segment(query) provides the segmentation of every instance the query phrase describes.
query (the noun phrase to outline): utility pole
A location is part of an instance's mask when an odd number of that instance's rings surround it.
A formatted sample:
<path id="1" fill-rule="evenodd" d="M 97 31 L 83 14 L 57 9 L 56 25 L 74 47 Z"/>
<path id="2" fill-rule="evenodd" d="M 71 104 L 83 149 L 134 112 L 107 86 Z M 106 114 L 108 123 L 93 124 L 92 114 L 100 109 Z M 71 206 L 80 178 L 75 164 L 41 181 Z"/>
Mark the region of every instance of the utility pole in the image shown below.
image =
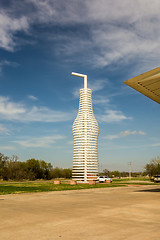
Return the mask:
<path id="1" fill-rule="evenodd" d="M 129 180 L 131 180 L 131 162 L 129 160 Z"/>

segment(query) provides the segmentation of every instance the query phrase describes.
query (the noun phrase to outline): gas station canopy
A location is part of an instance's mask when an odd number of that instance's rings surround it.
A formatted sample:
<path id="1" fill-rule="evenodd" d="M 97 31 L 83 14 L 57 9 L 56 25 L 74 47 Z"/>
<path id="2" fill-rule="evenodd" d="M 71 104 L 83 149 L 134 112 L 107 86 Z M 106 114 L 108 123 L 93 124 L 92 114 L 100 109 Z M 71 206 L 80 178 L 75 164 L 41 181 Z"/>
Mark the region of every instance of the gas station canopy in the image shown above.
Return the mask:
<path id="1" fill-rule="evenodd" d="M 124 83 L 138 91 L 148 97 L 160 104 L 160 67 L 157 68 L 152 70 L 135 77 L 128 80 L 124 82 Z"/>

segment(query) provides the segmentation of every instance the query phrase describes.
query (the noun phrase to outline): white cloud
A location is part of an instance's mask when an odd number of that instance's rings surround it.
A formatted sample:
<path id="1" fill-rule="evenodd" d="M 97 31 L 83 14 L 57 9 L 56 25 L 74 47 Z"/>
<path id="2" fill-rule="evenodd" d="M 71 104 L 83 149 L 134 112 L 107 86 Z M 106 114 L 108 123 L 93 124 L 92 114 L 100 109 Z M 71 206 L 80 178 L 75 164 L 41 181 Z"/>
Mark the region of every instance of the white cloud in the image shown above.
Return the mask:
<path id="1" fill-rule="evenodd" d="M 26 110 L 25 109 L 23 105 L 19 103 L 17 103 L 11 102 L 9 98 L 7 97 L 0 96 L 0 112 L 1 116 L 0 117 L 5 118 L 5 117 L 7 118 L 11 118 L 11 119 L 15 117 L 19 114 L 24 114 Z"/>
<path id="2" fill-rule="evenodd" d="M 76 23 L 89 23 L 94 25 L 96 23 L 110 22 L 114 20 L 118 22 L 121 18 L 121 21 L 130 23 L 134 23 L 138 21 L 142 21 L 144 19 L 142 18 L 149 19 L 154 16 L 159 18 L 159 5 L 160 5 L 158 0 L 152 0 L 152 7 L 149 0 L 123 0 L 123 2 L 120 0 L 116 0 L 113 5 L 113 0 L 92 0 L 92 5 L 90 0 L 81 1 L 77 0 L 60 0 L 62 1 L 57 0 L 51 1 L 53 0 L 26 0 L 33 4 L 35 8 L 34 9 L 39 21 L 48 22 L 52 21 L 53 22 L 66 25 Z M 145 11 L 143 10 L 145 6 Z"/>
<path id="3" fill-rule="evenodd" d="M 17 143 L 23 147 L 28 148 L 35 147 L 40 148 L 38 147 L 43 148 L 50 147 L 59 140 L 65 139 L 65 136 L 60 135 L 57 135 L 53 136 L 46 136 L 34 138 L 28 139 L 30 140 L 24 140 L 14 141 L 12 142 Z"/>
<path id="4" fill-rule="evenodd" d="M 72 114 L 68 113 L 69 112 L 64 112 L 50 109 L 46 107 L 39 107 L 33 106 L 31 110 L 27 111 L 27 112 L 24 117 L 23 122 L 26 118 L 26 121 L 49 122 L 54 122 L 67 121 L 71 119 L 72 118 Z"/>
<path id="5" fill-rule="evenodd" d="M 108 0 L 92 0 L 92 5 L 90 0 L 81 1 L 75 0 L 53 0 L 25 0 L 23 4 L 14 3 L 6 8 L 1 7 L 0 18 L 0 47 L 1 47 L 9 51 L 13 51 L 17 43 L 15 40 L 16 33 L 21 31 L 33 34 L 33 30 L 32 25 L 39 24 L 46 24 L 49 26 L 61 26 L 66 27 L 64 31 L 60 32 L 58 37 L 57 34 L 51 34 L 58 43 L 55 48 L 60 52 L 70 55 L 80 53 L 81 58 L 84 57 L 85 63 L 88 62 L 95 67 L 102 67 L 107 66 L 112 63 L 121 62 L 126 63 L 132 59 L 136 59 L 136 62 L 141 60 L 149 61 L 152 66 L 156 65 L 159 58 L 160 52 L 160 16 L 159 12 L 160 4 L 159 0 L 153 0 L 151 5 L 150 0 L 118 0 L 114 1 Z M 80 33 L 79 32 L 71 31 L 71 28 L 76 26 L 82 26 Z M 46 39 L 50 37 L 47 35 L 43 34 Z M 58 41 L 60 37 L 62 41 Z"/>
<path id="6" fill-rule="evenodd" d="M 134 135 L 138 132 L 134 131 L 126 130 L 122 132 L 121 131 L 120 136 L 125 137 L 129 135 Z"/>
<path id="7" fill-rule="evenodd" d="M 6 61 L 8 60 L 4 60 L 0 62 L 0 74 L 2 71 L 3 67 L 7 66 L 16 67 L 18 66 L 18 64 L 14 62 Z"/>
<path id="8" fill-rule="evenodd" d="M 126 130 L 119 133 L 120 134 L 112 135 L 108 135 L 103 138 L 106 139 L 111 140 L 123 137 L 126 137 L 130 135 L 146 135 L 146 133 L 142 131 L 137 131 L 133 130 L 135 131 Z"/>
<path id="9" fill-rule="evenodd" d="M 150 61 L 150 64 L 154 65 L 159 58 L 160 50 L 160 28 L 159 30 L 160 19 L 159 10 L 160 6 L 160 2 L 157 0 L 152 1 L 152 7 L 149 0 L 132 0 L 128 1 L 126 0 L 122 1 L 118 0 L 114 2 L 110 0 L 92 0 L 92 5 L 89 0 L 79 2 L 70 0 L 69 3 L 66 1 L 54 1 L 54 5 L 51 1 L 46 1 L 42 6 L 42 1 L 32 0 L 32 1 L 36 6 L 41 16 L 41 21 L 43 21 L 44 17 L 56 25 L 73 26 L 80 24 L 87 27 L 88 31 L 86 36 L 86 32 L 81 31 L 81 35 L 77 33 L 75 37 L 70 31 L 69 36 L 60 32 L 63 42 L 57 49 L 71 55 L 81 53 L 81 57 L 85 54 L 85 62 L 89 61 L 94 67 L 103 67 L 118 61 L 125 63 L 136 58 L 136 61 L 144 59 Z M 50 10 L 46 16 L 48 7 Z"/>
<path id="10" fill-rule="evenodd" d="M 160 147 L 160 141 L 159 143 L 151 144 L 151 146 L 156 147 Z"/>
<path id="11" fill-rule="evenodd" d="M 9 130 L 7 128 L 0 124 L 0 133 L 7 135 L 9 135 Z"/>
<path id="12" fill-rule="evenodd" d="M 30 100 L 37 101 L 38 99 L 38 98 L 32 95 L 28 95 L 28 97 Z"/>
<path id="13" fill-rule="evenodd" d="M 95 40 L 95 45 L 100 46 L 99 51 L 99 52 L 94 55 L 94 59 L 92 60 L 94 64 L 94 66 L 102 67 L 107 66 L 112 63 L 114 63 L 118 61 L 127 62 L 132 60 L 136 57 L 142 59 L 145 57 L 150 58 L 148 57 L 153 58 L 158 57 L 157 53 L 156 51 L 160 52 L 158 49 L 159 47 L 159 42 L 155 41 L 152 39 L 139 36 L 140 32 L 139 34 L 136 30 L 131 29 L 127 29 L 123 27 L 115 26 L 109 27 L 111 26 L 105 26 L 101 28 L 93 30 L 93 36 Z M 159 38 L 160 40 L 160 35 Z"/>
<path id="14" fill-rule="evenodd" d="M 88 81 L 88 88 L 92 89 L 93 92 L 101 90 L 105 88 L 106 84 L 108 84 L 108 81 L 106 80 L 96 80 L 94 81 Z M 80 91 L 79 89 L 75 89 L 73 92 L 74 97 L 79 97 Z M 82 80 L 83 82 L 83 77 Z"/>
<path id="15" fill-rule="evenodd" d="M 29 24 L 27 18 L 24 16 L 23 16 L 19 18 L 12 17 L 8 15 L 3 11 L 1 11 L 0 14 L 0 47 L 6 49 L 4 50 L 13 51 L 16 44 L 14 38 L 14 34 L 18 32 L 18 31 L 22 31 L 26 32 L 28 30 L 29 26 Z"/>
<path id="16" fill-rule="evenodd" d="M 83 23 L 84 21 L 84 19 L 82 17 L 83 12 L 84 12 L 82 7 L 85 7 L 85 3 L 73 0 L 66 1 L 64 0 L 61 1 L 57 0 L 51 1 L 53 0 L 26 0 L 34 5 L 34 13 L 36 13 L 37 14 L 32 14 L 31 18 L 36 18 L 37 16 L 37 21 L 46 23 L 63 24 L 63 25 L 76 23 Z"/>
<path id="17" fill-rule="evenodd" d="M 109 103 L 111 101 L 109 99 L 103 96 L 99 96 L 101 95 L 97 96 L 94 96 L 93 100 L 93 104 L 105 104 L 105 105 Z"/>
<path id="18" fill-rule="evenodd" d="M 140 130 L 139 132 L 138 130 L 138 134 L 141 135 L 146 135 L 146 133 Z"/>
<path id="19" fill-rule="evenodd" d="M 132 118 L 133 117 L 128 117 L 124 115 L 121 111 L 111 110 L 107 110 L 106 109 L 105 114 L 99 115 L 97 115 L 98 120 L 102 122 L 111 123 L 119 122 L 123 120 L 131 120 Z"/>
<path id="20" fill-rule="evenodd" d="M 158 147 L 160 146 L 160 142 L 158 143 L 153 144 L 149 144 L 139 145 L 141 144 L 137 145 L 129 145 L 131 146 L 125 145 L 119 145 L 111 144 L 113 145 L 108 145 L 101 147 L 101 150 L 108 150 L 123 149 L 141 149 L 145 148 L 144 149 L 152 147 Z"/>
<path id="21" fill-rule="evenodd" d="M 69 141 L 68 140 L 67 144 L 73 145 L 73 140 Z"/>
<path id="22" fill-rule="evenodd" d="M 53 110 L 47 107 L 40 107 L 34 106 L 29 109 L 28 107 L 21 103 L 17 103 L 12 101 L 7 97 L 0 96 L 0 119 L 11 121 L 30 122 L 54 122 L 67 121 L 71 119 L 72 119 L 72 113 L 65 112 L 56 110 Z"/>
<path id="23" fill-rule="evenodd" d="M 108 82 L 107 80 L 97 80 L 95 81 L 89 81 L 88 86 L 88 87 L 92 89 L 92 91 L 97 91 L 101 90 L 105 87 Z"/>
<path id="24" fill-rule="evenodd" d="M 5 146 L 1 145 L 0 148 L 0 149 L 5 150 L 14 150 L 15 148 L 16 147 L 7 145 Z"/>

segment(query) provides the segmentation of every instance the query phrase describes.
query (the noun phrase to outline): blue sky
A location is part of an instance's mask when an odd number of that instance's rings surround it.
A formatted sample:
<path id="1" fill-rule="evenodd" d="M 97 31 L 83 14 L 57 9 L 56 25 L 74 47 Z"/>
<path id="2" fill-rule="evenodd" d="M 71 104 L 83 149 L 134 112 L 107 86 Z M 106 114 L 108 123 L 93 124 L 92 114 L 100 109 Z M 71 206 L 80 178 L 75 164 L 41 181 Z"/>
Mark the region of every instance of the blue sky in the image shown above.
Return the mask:
<path id="1" fill-rule="evenodd" d="M 72 167 L 73 144 L 72 131 L 72 124 L 77 114 L 78 106 L 79 89 L 83 87 L 83 79 L 71 76 L 72 71 L 88 75 L 88 87 L 93 90 L 93 103 L 95 116 L 98 121 L 100 130 L 99 141 L 99 151 L 100 169 L 119 170 L 128 170 L 128 161 L 132 162 L 132 171 L 143 171 L 144 166 L 154 157 L 160 155 L 160 130 L 159 126 L 160 112 L 160 105 L 125 85 L 123 81 L 160 66 L 160 16 L 159 12 L 160 4 L 159 0 L 115 0 L 43 0 L 1 0 L 0 5 L 0 151 L 6 155 L 17 155 L 21 161 L 31 158 L 42 159 L 53 164 L 53 166 L 65 167 Z"/>

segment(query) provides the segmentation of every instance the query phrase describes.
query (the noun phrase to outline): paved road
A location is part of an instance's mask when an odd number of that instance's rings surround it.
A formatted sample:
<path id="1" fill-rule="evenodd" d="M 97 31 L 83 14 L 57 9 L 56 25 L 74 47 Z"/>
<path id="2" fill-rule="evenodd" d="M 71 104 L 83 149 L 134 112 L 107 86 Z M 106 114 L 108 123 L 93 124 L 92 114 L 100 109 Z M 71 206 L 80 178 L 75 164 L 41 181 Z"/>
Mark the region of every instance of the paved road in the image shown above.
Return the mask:
<path id="1" fill-rule="evenodd" d="M 54 192 L 25 194 L 5 195 L 0 195 L 0 240 L 85 240 L 160 240 L 160 186 L 131 186 L 127 187 L 81 190 Z"/>

